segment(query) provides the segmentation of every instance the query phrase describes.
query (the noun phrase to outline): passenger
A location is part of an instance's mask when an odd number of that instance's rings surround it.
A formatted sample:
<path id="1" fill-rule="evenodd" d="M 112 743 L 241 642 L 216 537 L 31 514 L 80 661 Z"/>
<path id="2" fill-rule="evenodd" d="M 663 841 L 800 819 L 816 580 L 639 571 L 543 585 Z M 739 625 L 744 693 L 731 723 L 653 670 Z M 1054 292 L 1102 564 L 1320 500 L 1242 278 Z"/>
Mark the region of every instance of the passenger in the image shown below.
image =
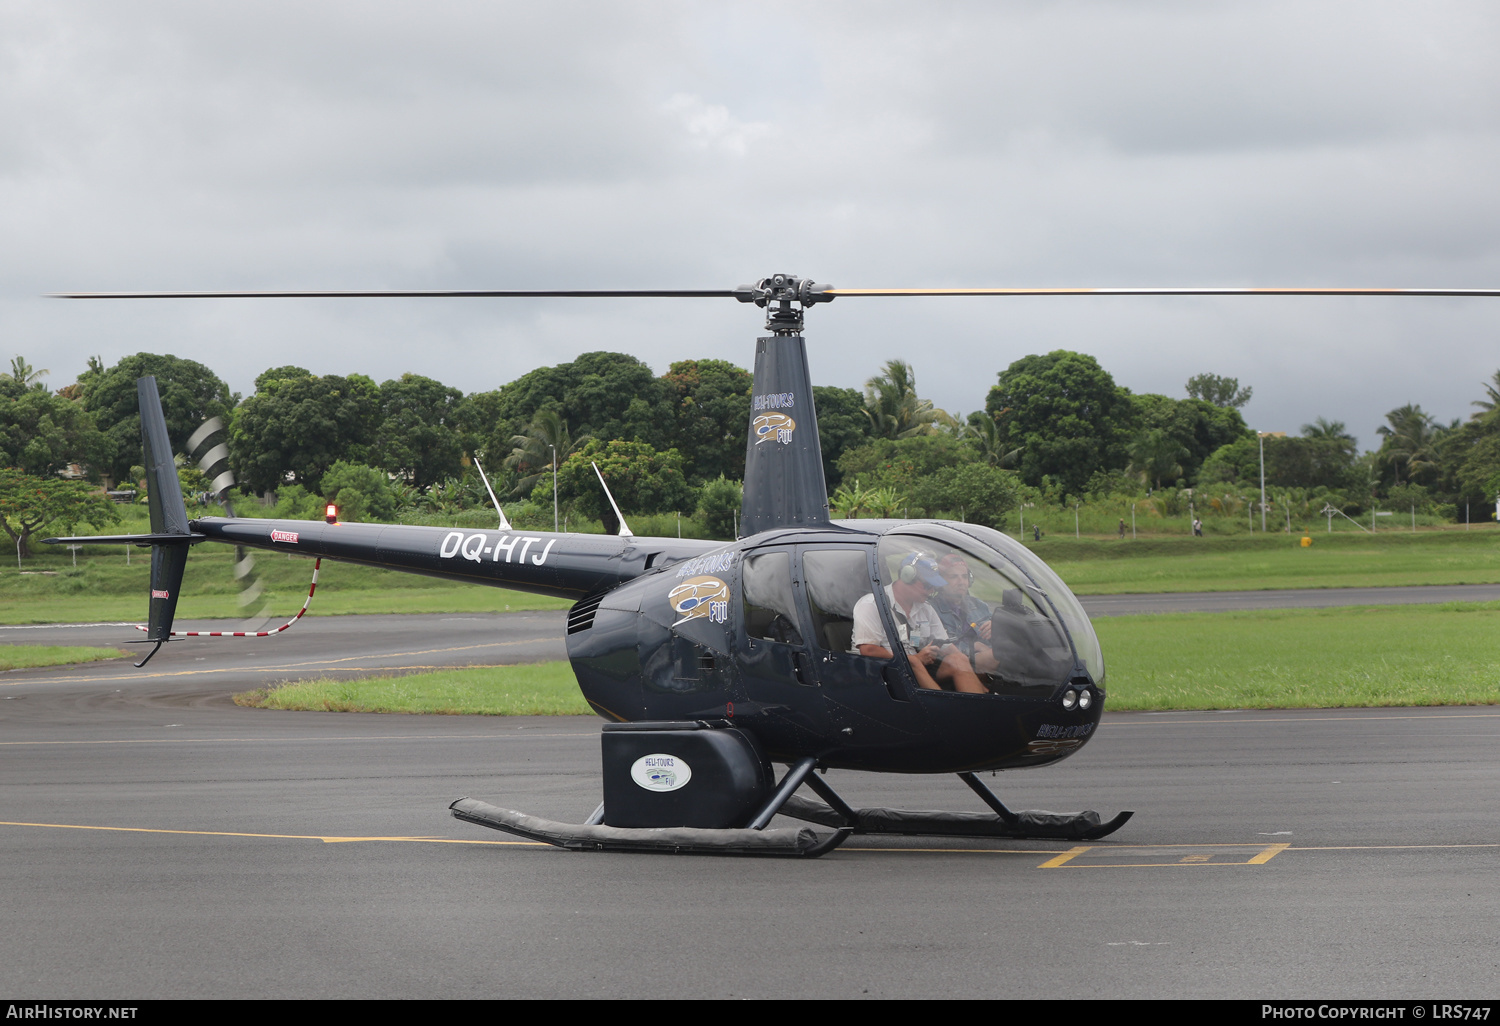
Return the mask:
<path id="1" fill-rule="evenodd" d="M 929 600 L 946 583 L 932 560 L 917 552 L 902 561 L 897 579 L 885 589 L 905 653 L 920 687 L 940 691 L 944 683 L 961 692 L 979 694 L 987 693 L 974 671 L 969 659 L 950 641 L 941 619 Z M 855 603 L 852 643 L 857 652 L 870 658 L 893 659 L 894 655 L 872 593 L 867 593 Z"/>
<path id="2" fill-rule="evenodd" d="M 944 580 L 944 587 L 931 601 L 949 637 L 969 659 L 974 670 L 980 673 L 994 672 L 999 666 L 989 644 L 992 628 L 990 606 L 969 594 L 973 576 L 964 557 L 957 554 L 947 554 L 938 561 L 938 572 Z"/>

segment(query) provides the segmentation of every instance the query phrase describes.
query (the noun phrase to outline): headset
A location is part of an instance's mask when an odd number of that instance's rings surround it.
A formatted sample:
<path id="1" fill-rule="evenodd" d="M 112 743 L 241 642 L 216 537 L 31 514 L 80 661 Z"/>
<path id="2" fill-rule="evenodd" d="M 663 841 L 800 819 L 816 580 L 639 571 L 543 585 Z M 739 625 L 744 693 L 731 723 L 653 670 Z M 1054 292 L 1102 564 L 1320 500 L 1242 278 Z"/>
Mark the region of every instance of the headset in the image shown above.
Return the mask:
<path id="1" fill-rule="evenodd" d="M 898 576 L 900 581 L 907 584 L 915 583 L 919 578 L 916 566 L 918 562 L 925 559 L 932 563 L 931 558 L 919 551 L 911 553 L 903 559 L 899 567 Z"/>

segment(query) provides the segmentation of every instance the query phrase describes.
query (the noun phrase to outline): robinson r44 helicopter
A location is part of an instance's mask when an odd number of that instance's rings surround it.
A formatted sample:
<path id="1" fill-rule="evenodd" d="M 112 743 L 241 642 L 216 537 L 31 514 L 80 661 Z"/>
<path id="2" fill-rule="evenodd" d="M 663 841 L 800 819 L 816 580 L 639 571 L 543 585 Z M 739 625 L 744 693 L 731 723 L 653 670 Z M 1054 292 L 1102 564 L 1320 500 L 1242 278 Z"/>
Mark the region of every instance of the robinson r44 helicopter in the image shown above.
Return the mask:
<path id="1" fill-rule="evenodd" d="M 570 598 L 565 644 L 584 698 L 602 717 L 603 802 L 584 824 L 559 824 L 463 797 L 449 807 L 462 820 L 570 849 L 817 857 L 856 833 L 1092 840 L 1113 833 L 1133 815 L 1011 811 L 974 774 L 1054 763 L 1077 752 L 1095 735 L 1106 701 L 1104 659 L 1088 617 L 1063 581 L 1024 546 L 995 530 L 964 522 L 830 519 L 803 329 L 805 308 L 846 296 L 947 295 L 1500 295 L 1500 290 L 1374 289 L 1005 289 L 847 290 L 780 273 L 734 290 L 371 292 L 72 293 L 67 298 L 588 297 L 730 298 L 766 309 L 768 335 L 757 340 L 739 540 L 732 542 L 633 537 L 622 518 L 618 536 L 518 531 L 502 518 L 497 531 L 416 526 L 187 516 L 154 378 L 138 382 L 151 524 L 150 534 L 50 539 L 54 542 L 126 542 L 153 548 L 147 644 L 169 641 L 189 546 L 207 540 Z M 815 769 L 956 774 L 992 811 L 988 814 L 852 808 Z M 929 602 L 938 591 L 960 615 L 946 627 Z M 820 827 L 770 828 L 778 814 Z M 805 784 L 820 800 L 795 794 Z"/>

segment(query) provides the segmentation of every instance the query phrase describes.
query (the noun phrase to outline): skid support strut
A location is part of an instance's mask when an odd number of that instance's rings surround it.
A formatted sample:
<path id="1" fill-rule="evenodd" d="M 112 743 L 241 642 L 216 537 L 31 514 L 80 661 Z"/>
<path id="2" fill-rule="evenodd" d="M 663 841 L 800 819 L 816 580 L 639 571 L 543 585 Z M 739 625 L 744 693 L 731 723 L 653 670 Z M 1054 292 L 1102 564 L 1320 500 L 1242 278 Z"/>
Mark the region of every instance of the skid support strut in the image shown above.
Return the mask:
<path id="1" fill-rule="evenodd" d="M 1134 812 L 1124 811 L 1105 823 L 1097 812 L 1062 813 L 1009 810 L 973 773 L 961 773 L 960 777 L 993 810 L 993 814 L 889 809 L 879 808 L 854 809 L 844 802 L 824 779 L 812 776 L 807 783 L 827 804 L 792 796 L 779 808 L 782 815 L 826 826 L 851 828 L 855 834 L 874 834 L 1096 840 L 1114 832 L 1131 818 Z"/>

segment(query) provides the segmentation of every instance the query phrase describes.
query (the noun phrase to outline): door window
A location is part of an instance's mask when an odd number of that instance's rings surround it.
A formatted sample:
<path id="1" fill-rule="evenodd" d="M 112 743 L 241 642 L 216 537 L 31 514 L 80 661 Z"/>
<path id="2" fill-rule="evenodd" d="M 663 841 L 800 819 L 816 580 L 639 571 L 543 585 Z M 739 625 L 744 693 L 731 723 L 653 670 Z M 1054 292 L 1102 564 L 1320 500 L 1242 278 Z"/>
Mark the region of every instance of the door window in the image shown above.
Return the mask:
<path id="1" fill-rule="evenodd" d="M 833 653 L 852 653 L 853 609 L 859 599 L 873 592 L 865 548 L 842 547 L 835 549 L 802 551 L 802 572 L 812 619 L 813 642 L 821 650 Z"/>
<path id="2" fill-rule="evenodd" d="M 747 637 L 761 639 L 799 646 L 803 645 L 793 591 L 790 553 L 784 550 L 749 554 L 743 561 L 741 573 L 745 630 Z"/>

